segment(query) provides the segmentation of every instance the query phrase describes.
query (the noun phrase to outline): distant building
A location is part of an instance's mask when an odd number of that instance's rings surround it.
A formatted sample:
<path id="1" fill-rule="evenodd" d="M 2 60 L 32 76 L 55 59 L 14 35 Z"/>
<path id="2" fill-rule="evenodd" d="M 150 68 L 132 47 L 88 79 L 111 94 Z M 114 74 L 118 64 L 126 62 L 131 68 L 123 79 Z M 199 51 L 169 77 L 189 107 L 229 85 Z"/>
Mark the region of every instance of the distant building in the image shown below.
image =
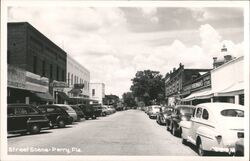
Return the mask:
<path id="1" fill-rule="evenodd" d="M 94 100 L 96 101 L 92 101 L 92 103 L 96 103 L 103 104 L 103 100 L 105 97 L 105 84 L 103 83 L 90 83 L 90 99 Z"/>
<path id="2" fill-rule="evenodd" d="M 181 98 L 185 97 L 190 94 L 186 91 L 183 90 L 185 84 L 194 80 L 198 78 L 203 74 L 211 70 L 212 69 L 184 69 L 184 65 L 182 65 L 181 62 L 178 69 L 174 68 L 173 69 L 173 70 L 166 74 L 165 79 L 165 94 L 167 102 L 167 104 L 172 106 L 180 102 Z"/>
<path id="3" fill-rule="evenodd" d="M 70 98 L 71 98 L 69 102 L 72 104 L 78 103 L 82 103 L 86 104 L 89 97 L 90 85 L 89 86 L 90 80 L 90 74 L 89 70 L 72 58 L 71 56 L 67 55 L 67 82 L 68 88 L 65 88 L 65 93 L 67 93 Z"/>
<path id="4" fill-rule="evenodd" d="M 61 86 L 65 86 L 66 78 L 66 52 L 64 51 L 35 28 L 27 22 L 20 22 L 16 23 L 8 23 L 8 30 L 7 35 L 8 43 L 7 52 L 8 74 L 8 103 L 34 103 L 38 104 L 51 102 L 55 101 L 55 91 L 52 89 L 59 84 Z"/>
<path id="5" fill-rule="evenodd" d="M 113 107 L 117 107 L 117 103 L 119 102 L 119 97 L 115 95 L 111 95 L 113 94 L 109 95 L 105 95 L 105 98 L 103 100 L 103 104 L 106 105 L 112 105 Z"/>

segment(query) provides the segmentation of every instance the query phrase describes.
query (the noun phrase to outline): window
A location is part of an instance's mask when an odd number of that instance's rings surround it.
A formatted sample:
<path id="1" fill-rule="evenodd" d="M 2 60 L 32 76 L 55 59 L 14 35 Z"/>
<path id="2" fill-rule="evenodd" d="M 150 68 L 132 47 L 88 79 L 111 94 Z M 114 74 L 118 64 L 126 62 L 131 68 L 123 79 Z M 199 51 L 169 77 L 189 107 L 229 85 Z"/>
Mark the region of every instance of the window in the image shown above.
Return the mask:
<path id="1" fill-rule="evenodd" d="M 52 79 L 53 75 L 53 66 L 54 65 L 50 64 L 50 79 Z"/>
<path id="2" fill-rule="evenodd" d="M 10 61 L 11 54 L 9 50 L 7 52 L 7 64 L 10 64 L 11 60 Z"/>
<path id="3" fill-rule="evenodd" d="M 8 115 L 14 115 L 14 108 L 8 108 L 7 111 Z"/>
<path id="4" fill-rule="evenodd" d="M 42 76 L 45 76 L 46 72 L 45 65 L 45 60 L 43 60 L 42 63 Z"/>
<path id="5" fill-rule="evenodd" d="M 196 108 L 195 110 L 194 108 L 192 115 L 192 117 L 195 117 Z"/>
<path id="6" fill-rule="evenodd" d="M 205 108 L 203 111 L 202 118 L 206 120 L 208 120 L 209 116 L 209 114 L 207 110 Z"/>
<path id="7" fill-rule="evenodd" d="M 70 73 L 68 73 L 68 78 L 67 83 L 68 81 L 68 87 L 70 84 Z"/>
<path id="8" fill-rule="evenodd" d="M 59 66 L 57 66 L 56 71 L 56 78 L 59 82 Z"/>
<path id="9" fill-rule="evenodd" d="M 200 108 L 198 108 L 196 114 L 196 118 L 200 118 L 202 114 L 202 109 Z"/>
<path id="10" fill-rule="evenodd" d="M 47 110 L 47 112 L 51 113 L 55 111 L 55 109 L 51 107 L 48 107 Z"/>
<path id="11" fill-rule="evenodd" d="M 95 96 L 95 89 L 92 89 L 92 96 Z"/>
<path id="12" fill-rule="evenodd" d="M 65 81 L 65 73 L 63 69 L 62 70 L 62 79 L 60 80 Z"/>
<path id="13" fill-rule="evenodd" d="M 231 117 L 244 117 L 244 111 L 236 109 L 229 109 L 225 110 L 222 110 L 221 113 L 222 116 Z"/>
<path id="14" fill-rule="evenodd" d="M 71 74 L 71 85 L 73 85 L 73 74 Z"/>
<path id="15" fill-rule="evenodd" d="M 30 114 L 38 114 L 38 111 L 34 110 L 36 109 L 31 108 L 27 108 L 27 113 Z"/>
<path id="16" fill-rule="evenodd" d="M 27 110 L 23 107 L 19 107 L 15 108 L 15 114 L 18 115 L 22 115 L 27 114 Z"/>
<path id="17" fill-rule="evenodd" d="M 37 56 L 33 56 L 33 73 L 37 74 Z"/>

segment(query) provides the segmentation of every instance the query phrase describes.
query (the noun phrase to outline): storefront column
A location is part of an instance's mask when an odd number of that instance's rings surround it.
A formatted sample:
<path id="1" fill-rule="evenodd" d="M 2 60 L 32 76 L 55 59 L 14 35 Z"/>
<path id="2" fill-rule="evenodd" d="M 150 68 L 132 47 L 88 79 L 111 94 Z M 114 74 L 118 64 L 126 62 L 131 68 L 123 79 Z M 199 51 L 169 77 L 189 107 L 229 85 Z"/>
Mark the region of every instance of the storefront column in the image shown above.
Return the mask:
<path id="1" fill-rule="evenodd" d="M 30 97 L 25 97 L 25 104 L 29 104 L 30 102 Z"/>
<path id="2" fill-rule="evenodd" d="M 235 104 L 239 104 L 239 95 L 235 95 Z"/>
<path id="3" fill-rule="evenodd" d="M 212 101 L 210 102 L 214 102 L 213 98 L 209 99 Z"/>

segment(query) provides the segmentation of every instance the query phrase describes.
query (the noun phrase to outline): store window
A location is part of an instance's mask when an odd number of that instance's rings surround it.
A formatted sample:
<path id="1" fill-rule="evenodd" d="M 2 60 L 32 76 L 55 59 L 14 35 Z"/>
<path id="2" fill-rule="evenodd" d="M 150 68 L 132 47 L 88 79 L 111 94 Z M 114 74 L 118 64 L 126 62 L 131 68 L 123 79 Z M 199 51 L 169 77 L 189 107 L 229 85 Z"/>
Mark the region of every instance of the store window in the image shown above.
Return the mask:
<path id="1" fill-rule="evenodd" d="M 33 73 L 37 74 L 37 56 L 33 56 Z"/>
<path id="2" fill-rule="evenodd" d="M 95 96 L 95 89 L 92 89 L 92 96 Z"/>

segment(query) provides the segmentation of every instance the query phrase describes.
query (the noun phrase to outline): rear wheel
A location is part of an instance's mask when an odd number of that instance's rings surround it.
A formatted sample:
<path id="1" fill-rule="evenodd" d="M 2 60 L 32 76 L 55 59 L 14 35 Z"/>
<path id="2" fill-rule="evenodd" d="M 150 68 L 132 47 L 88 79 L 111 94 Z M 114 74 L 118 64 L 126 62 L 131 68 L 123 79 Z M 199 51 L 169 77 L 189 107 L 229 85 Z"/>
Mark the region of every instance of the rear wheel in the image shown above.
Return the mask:
<path id="1" fill-rule="evenodd" d="M 65 127 L 65 123 L 64 120 L 60 120 L 58 123 L 58 127 L 60 128 L 64 128 Z"/>
<path id="2" fill-rule="evenodd" d="M 30 132 L 31 134 L 35 134 L 39 133 L 41 129 L 40 130 L 40 126 L 37 124 L 32 124 L 30 127 Z"/>

